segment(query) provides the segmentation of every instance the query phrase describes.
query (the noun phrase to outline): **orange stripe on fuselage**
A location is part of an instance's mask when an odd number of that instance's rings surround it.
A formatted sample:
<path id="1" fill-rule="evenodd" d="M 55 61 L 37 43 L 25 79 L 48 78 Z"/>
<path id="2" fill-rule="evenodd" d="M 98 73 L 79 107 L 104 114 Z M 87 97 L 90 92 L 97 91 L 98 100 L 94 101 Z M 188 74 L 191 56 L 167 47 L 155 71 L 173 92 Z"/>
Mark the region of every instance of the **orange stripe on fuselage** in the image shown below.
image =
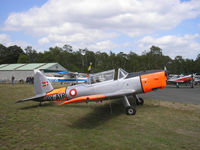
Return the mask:
<path id="1" fill-rule="evenodd" d="M 50 99 L 51 100 L 52 98 L 52 101 L 62 101 L 67 100 L 66 91 L 66 87 L 62 87 L 64 88 L 55 89 L 52 91 L 46 94 L 46 99 Z M 55 94 L 56 98 L 53 97 Z"/>
<path id="2" fill-rule="evenodd" d="M 72 99 L 63 103 L 59 104 L 60 105 L 71 103 L 73 103 L 87 101 L 99 99 L 103 99 L 107 97 L 104 95 L 91 95 L 89 96 L 83 96 Z"/>
<path id="3" fill-rule="evenodd" d="M 162 72 L 158 72 L 149 74 L 141 75 L 141 80 L 144 93 L 152 91 L 152 90 L 157 88 L 164 89 L 162 88 L 166 87 L 166 78 L 165 73 L 163 70 Z"/>

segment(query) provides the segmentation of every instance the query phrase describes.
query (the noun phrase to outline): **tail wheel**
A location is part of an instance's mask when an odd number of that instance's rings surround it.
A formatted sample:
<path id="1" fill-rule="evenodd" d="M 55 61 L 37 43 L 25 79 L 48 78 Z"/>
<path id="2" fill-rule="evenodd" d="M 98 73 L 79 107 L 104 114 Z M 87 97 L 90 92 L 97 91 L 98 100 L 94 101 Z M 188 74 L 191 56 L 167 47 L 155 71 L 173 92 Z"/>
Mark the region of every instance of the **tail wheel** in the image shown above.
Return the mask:
<path id="1" fill-rule="evenodd" d="M 135 115 L 136 114 L 136 110 L 133 106 L 130 106 L 126 107 L 126 114 L 129 115 Z"/>
<path id="2" fill-rule="evenodd" d="M 139 97 L 136 101 L 136 104 L 139 105 L 143 105 L 144 103 L 144 102 L 143 98 Z"/>

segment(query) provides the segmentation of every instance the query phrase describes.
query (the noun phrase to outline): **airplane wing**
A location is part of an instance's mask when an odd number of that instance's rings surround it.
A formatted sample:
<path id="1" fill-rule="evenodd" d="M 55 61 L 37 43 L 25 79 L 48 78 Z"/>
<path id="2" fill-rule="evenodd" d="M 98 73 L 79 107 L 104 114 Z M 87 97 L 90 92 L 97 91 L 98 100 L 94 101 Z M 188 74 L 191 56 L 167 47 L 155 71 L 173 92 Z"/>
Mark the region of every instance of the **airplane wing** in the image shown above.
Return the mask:
<path id="1" fill-rule="evenodd" d="M 16 101 L 16 103 L 25 102 L 33 100 L 34 101 L 40 101 L 46 94 L 44 92 L 43 94 L 39 94 L 33 97 L 28 98 Z"/>
<path id="2" fill-rule="evenodd" d="M 169 80 L 166 82 L 175 83 L 183 83 L 185 81 L 179 80 L 175 80 L 173 81 Z"/>
<path id="3" fill-rule="evenodd" d="M 111 93 L 101 94 L 91 95 L 78 97 L 64 102 L 58 105 L 62 105 L 71 103 L 75 103 L 89 101 L 93 101 L 101 99 L 116 98 L 121 97 L 126 95 L 130 95 L 135 93 L 135 90 L 119 90 L 121 91 Z"/>

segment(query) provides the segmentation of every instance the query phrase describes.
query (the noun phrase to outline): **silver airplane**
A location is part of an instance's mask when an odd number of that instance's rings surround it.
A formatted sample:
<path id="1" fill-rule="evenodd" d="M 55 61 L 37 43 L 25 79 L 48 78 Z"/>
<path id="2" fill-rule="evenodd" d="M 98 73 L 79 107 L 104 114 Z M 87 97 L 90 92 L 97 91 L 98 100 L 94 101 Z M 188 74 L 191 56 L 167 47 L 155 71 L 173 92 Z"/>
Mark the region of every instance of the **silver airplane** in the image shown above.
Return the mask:
<path id="1" fill-rule="evenodd" d="M 125 72 L 123 69 L 118 69 L 118 78 L 114 81 L 114 74 L 111 78 L 107 72 L 99 76 L 91 76 L 89 79 L 89 83 L 65 87 L 57 89 L 54 89 L 51 84 L 48 80 L 39 70 L 35 70 L 34 83 L 34 89 L 36 96 L 17 101 L 17 103 L 22 102 L 30 101 L 31 100 L 40 102 L 49 101 L 64 101 L 61 105 L 72 103 L 85 102 L 87 103 L 91 101 L 99 101 L 118 98 L 122 98 L 126 113 L 126 114 L 131 115 L 136 115 L 136 109 L 129 104 L 128 96 L 132 95 L 136 100 L 136 105 L 141 105 L 144 103 L 143 99 L 137 96 L 137 94 L 150 92 L 158 89 L 162 89 L 166 87 L 166 78 L 165 71 L 161 70 L 153 70 L 145 71 L 130 73 Z M 107 76 L 109 80 L 102 80 L 106 78 Z"/>

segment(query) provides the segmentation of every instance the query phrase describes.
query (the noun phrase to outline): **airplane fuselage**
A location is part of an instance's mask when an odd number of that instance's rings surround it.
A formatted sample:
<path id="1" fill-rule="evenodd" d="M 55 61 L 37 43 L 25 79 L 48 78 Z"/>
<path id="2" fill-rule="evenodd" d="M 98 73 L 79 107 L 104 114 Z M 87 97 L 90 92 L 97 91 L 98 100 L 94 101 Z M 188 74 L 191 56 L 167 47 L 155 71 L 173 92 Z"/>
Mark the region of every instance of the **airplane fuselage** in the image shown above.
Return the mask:
<path id="1" fill-rule="evenodd" d="M 166 82 L 165 73 L 164 71 L 160 72 L 157 72 L 149 73 L 138 75 L 128 76 L 125 78 L 120 79 L 116 80 L 113 81 L 113 80 L 102 82 L 91 84 L 82 84 L 73 86 L 63 87 L 65 88 L 56 89 L 46 94 L 45 98 L 43 99 L 49 101 L 58 100 L 56 101 L 63 100 L 69 100 L 78 97 L 82 96 L 93 95 L 111 93 L 123 91 L 132 90 L 134 94 L 143 93 L 149 92 L 155 89 L 161 89 L 165 87 L 166 86 Z"/>
<path id="2" fill-rule="evenodd" d="M 167 81 L 170 82 L 181 82 L 179 83 L 189 82 L 193 80 L 193 77 L 191 75 L 187 75 L 187 76 L 180 77 L 176 78 L 177 77 L 173 78 L 171 78 Z"/>
<path id="3" fill-rule="evenodd" d="M 31 100 L 40 102 L 47 101 L 65 101 L 58 105 L 63 105 L 65 104 L 81 102 L 98 101 L 107 100 L 105 99 L 123 98 L 123 104 L 125 108 L 126 114 L 131 115 L 135 115 L 136 111 L 134 107 L 130 105 L 129 101 L 127 96 L 132 95 L 136 100 L 136 105 L 143 105 L 144 101 L 143 99 L 137 96 L 137 94 L 150 92 L 157 89 L 162 89 L 166 87 L 166 79 L 165 72 L 160 70 L 152 70 L 150 71 L 145 71 L 141 72 L 129 73 L 124 72 L 123 76 L 118 76 L 118 80 L 113 80 L 113 78 L 107 81 L 99 82 L 102 80 L 95 80 L 98 78 L 90 78 L 91 82 L 88 84 L 84 84 L 72 86 L 65 87 L 57 89 L 53 89 L 52 85 L 51 85 L 46 77 L 39 71 L 35 71 L 34 89 L 36 94 L 36 96 L 16 101 L 17 103 L 29 101 Z M 104 74 L 107 75 L 109 74 Z"/>

